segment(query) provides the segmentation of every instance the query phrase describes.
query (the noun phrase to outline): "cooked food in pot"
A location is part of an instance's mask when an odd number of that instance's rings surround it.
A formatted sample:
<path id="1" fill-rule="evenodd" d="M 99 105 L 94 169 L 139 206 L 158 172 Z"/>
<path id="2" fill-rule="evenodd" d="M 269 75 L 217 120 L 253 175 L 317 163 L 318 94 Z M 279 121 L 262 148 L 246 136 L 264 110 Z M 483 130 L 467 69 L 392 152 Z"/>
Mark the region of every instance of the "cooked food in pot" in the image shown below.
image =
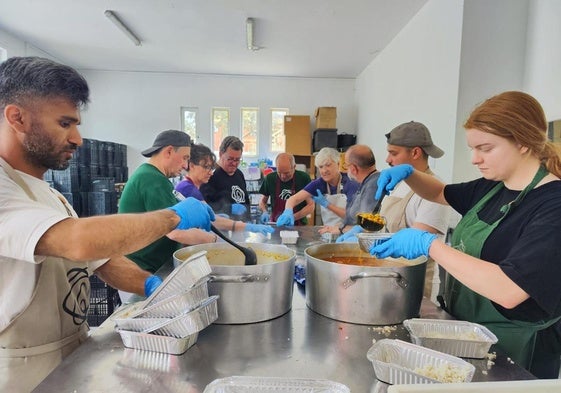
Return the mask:
<path id="1" fill-rule="evenodd" d="M 237 266 L 244 266 L 244 256 L 236 250 L 228 249 L 209 249 L 206 256 L 210 265 Z M 282 254 L 264 250 L 254 249 L 257 256 L 257 264 L 263 265 L 264 264 L 268 264 L 290 260 L 291 256 L 286 254 Z"/>
<path id="2" fill-rule="evenodd" d="M 396 260 L 380 259 L 375 258 L 371 257 L 353 256 L 330 256 L 326 257 L 321 257 L 321 259 L 326 261 L 340 264 L 351 265 L 363 266 L 378 267 L 402 267 L 407 266 L 407 264 Z"/>

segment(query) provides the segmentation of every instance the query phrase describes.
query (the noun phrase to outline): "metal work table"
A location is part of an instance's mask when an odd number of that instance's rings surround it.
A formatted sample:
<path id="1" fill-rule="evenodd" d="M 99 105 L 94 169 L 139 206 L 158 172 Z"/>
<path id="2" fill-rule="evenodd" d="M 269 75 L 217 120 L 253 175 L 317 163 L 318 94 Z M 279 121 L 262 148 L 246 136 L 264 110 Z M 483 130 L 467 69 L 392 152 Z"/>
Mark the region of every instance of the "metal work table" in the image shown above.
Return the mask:
<path id="1" fill-rule="evenodd" d="M 270 321 L 241 325 L 212 325 L 200 332 L 197 343 L 181 356 L 177 356 L 125 348 L 110 318 L 97 328 L 86 342 L 65 360 L 36 388 L 35 392 L 164 392 L 201 393 L 207 384 L 215 379 L 236 375 L 326 379 L 346 384 L 353 393 L 386 392 L 387 385 L 376 380 L 371 362 L 365 356 L 374 339 L 397 338 L 409 341 L 409 335 L 402 324 L 386 335 L 374 326 L 359 325 L 336 321 L 313 312 L 306 306 L 304 288 L 295 283 L 291 312 Z M 533 375 L 509 361 L 507 357 L 498 352 L 495 364 L 488 368 L 486 359 L 468 359 L 477 369 L 473 381 L 497 381 L 535 379 Z M 300 234 L 297 245 L 288 246 L 296 250 L 298 257 L 297 263 L 304 263 L 303 252 L 305 248 L 319 242 L 320 237 L 315 227 L 297 227 Z M 420 317 L 446 319 L 450 317 L 430 301 L 423 299 Z M 261 235 L 236 233 L 232 238 L 239 241 L 280 243 L 279 229 L 269 239 Z"/>

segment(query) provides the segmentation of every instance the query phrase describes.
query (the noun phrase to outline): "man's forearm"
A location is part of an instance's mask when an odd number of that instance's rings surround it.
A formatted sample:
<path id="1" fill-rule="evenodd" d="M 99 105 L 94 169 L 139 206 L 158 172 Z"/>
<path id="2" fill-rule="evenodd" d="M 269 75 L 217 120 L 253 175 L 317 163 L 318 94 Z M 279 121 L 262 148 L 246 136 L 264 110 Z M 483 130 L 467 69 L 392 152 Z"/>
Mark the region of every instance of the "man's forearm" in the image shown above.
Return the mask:
<path id="1" fill-rule="evenodd" d="M 140 249 L 160 238 L 176 228 L 179 222 L 179 217 L 171 210 L 164 209 L 152 212 L 139 214 L 122 214 L 81 218 L 69 218 L 54 225 L 40 238 L 34 254 L 62 257 L 77 261 L 84 261 L 125 255 Z"/>

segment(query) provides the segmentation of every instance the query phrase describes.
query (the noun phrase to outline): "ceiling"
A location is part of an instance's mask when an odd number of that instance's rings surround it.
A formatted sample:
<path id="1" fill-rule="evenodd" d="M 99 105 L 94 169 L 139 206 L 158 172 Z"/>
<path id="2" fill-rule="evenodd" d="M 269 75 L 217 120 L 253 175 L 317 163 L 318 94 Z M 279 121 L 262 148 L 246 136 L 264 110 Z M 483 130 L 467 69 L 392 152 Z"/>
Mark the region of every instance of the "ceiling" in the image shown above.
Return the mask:
<path id="1" fill-rule="evenodd" d="M 340 78 L 355 78 L 396 35 L 428 0 L 0 0 L 0 29 L 29 43 L 61 61 L 80 69 L 209 74 Z M 142 46 L 135 46 L 104 14 L 104 10 L 113 10 L 142 41 Z M 246 46 L 246 22 L 247 17 L 255 18 L 254 44 L 262 49 L 251 51 Z"/>

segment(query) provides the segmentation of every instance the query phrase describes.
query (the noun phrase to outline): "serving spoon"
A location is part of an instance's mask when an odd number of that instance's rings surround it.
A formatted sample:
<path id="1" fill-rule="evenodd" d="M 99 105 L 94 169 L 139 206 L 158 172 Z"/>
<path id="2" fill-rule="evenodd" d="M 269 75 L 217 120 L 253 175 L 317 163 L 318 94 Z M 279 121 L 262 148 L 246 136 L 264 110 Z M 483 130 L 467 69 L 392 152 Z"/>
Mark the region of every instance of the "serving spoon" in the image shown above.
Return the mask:
<path id="1" fill-rule="evenodd" d="M 361 226 L 365 230 L 374 232 L 379 231 L 385 226 L 386 222 L 385 218 L 379 214 L 381 208 L 381 204 L 386 194 L 384 192 L 379 200 L 378 200 L 371 213 L 359 213 L 357 216 L 357 224 Z"/>
<path id="2" fill-rule="evenodd" d="M 215 226 L 211 224 L 211 229 L 215 234 L 228 243 L 243 253 L 245 258 L 244 263 L 246 266 L 251 265 L 257 265 L 257 257 L 255 251 L 249 248 L 244 247 L 233 241 L 226 236 L 219 230 Z"/>

